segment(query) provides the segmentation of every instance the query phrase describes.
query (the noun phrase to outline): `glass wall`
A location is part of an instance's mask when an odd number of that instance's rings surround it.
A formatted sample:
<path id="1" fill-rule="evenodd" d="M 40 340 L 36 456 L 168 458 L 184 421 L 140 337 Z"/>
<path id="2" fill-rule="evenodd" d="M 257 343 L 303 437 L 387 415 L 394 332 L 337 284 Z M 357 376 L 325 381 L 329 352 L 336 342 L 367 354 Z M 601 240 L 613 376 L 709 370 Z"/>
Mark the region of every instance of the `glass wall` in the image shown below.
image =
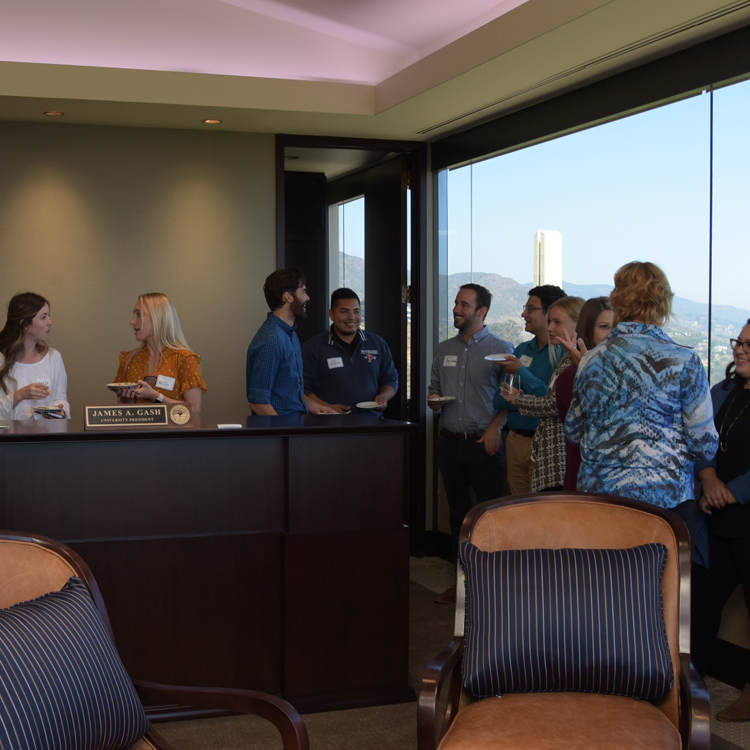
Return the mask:
<path id="1" fill-rule="evenodd" d="M 342 287 L 353 289 L 360 297 L 362 309 L 363 327 L 365 315 L 365 248 L 364 219 L 365 197 L 359 197 L 352 200 L 331 206 L 329 210 L 329 233 L 330 263 L 329 292 Z"/>
<path id="2" fill-rule="evenodd" d="M 534 236 L 539 232 L 559 233 L 562 244 L 562 278 L 545 278 L 546 283 L 561 283 L 566 292 L 587 298 L 611 292 L 614 271 L 630 260 L 651 260 L 665 269 L 676 295 L 668 333 L 678 342 L 695 348 L 711 372 L 711 381 L 719 380 L 730 357 L 726 342 L 750 316 L 750 301 L 744 292 L 740 260 L 747 233 L 742 224 L 750 196 L 745 180 L 750 168 L 750 149 L 743 134 L 750 112 L 750 83 L 744 82 L 439 174 L 440 247 L 440 339 L 451 333 L 451 309 L 458 285 L 471 281 L 487 286 L 495 295 L 487 321 L 493 331 L 515 344 L 526 337 L 519 313 L 534 279 Z"/>
<path id="3" fill-rule="evenodd" d="M 750 243 L 750 229 L 746 218 L 750 207 L 750 145 L 747 134 L 750 121 L 750 80 L 715 91 L 713 101 L 713 166 L 712 257 L 712 306 L 711 375 L 712 381 L 719 380 L 732 357 L 727 339 L 736 337 L 750 317 L 750 295 L 746 281 Z"/>

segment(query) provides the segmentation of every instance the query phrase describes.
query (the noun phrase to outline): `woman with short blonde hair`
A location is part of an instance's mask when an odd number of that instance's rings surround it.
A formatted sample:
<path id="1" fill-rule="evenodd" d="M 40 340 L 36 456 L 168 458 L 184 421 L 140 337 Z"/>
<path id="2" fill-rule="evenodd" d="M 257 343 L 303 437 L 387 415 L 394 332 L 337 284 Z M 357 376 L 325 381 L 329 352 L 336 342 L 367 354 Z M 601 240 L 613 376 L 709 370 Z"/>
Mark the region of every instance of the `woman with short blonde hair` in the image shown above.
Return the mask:
<path id="1" fill-rule="evenodd" d="M 610 297 L 611 304 L 616 324 L 622 321 L 639 322 L 663 327 L 670 318 L 673 293 L 665 273 L 660 267 L 650 262 L 634 261 L 621 267 L 615 274 L 615 287 Z"/>
<path id="2" fill-rule="evenodd" d="M 672 341 L 659 325 L 668 321 L 673 294 L 664 271 L 654 264 L 635 261 L 624 266 L 615 273 L 615 288 L 610 297 L 616 325 L 607 339 L 581 360 L 575 381 L 571 405 L 565 420 L 565 434 L 572 443 L 580 446 L 582 462 L 579 470 L 577 488 L 583 491 L 622 495 L 674 510 L 689 522 L 694 510 L 693 473 L 695 459 L 709 459 L 715 454 L 718 443 L 706 374 L 703 365 L 695 352 Z"/>

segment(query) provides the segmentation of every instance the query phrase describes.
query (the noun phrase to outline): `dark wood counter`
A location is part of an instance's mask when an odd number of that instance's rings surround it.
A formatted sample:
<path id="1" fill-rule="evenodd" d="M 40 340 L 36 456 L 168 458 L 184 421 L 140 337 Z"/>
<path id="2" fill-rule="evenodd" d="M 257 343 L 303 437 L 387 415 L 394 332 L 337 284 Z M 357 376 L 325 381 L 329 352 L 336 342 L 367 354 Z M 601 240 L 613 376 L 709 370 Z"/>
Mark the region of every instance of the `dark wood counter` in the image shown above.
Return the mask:
<path id="1" fill-rule="evenodd" d="M 0 528 L 49 536 L 69 544 L 87 561 L 101 586 L 123 660 L 134 677 L 168 683 L 254 688 L 281 694 L 303 711 L 402 701 L 414 697 L 408 686 L 408 530 L 404 524 L 409 465 L 409 442 L 413 424 L 348 415 L 299 417 L 249 417 L 247 427 L 223 430 L 202 426 L 198 418 L 182 428 L 109 428 L 84 431 L 80 421 L 46 420 L 15 422 L 0 434 Z"/>

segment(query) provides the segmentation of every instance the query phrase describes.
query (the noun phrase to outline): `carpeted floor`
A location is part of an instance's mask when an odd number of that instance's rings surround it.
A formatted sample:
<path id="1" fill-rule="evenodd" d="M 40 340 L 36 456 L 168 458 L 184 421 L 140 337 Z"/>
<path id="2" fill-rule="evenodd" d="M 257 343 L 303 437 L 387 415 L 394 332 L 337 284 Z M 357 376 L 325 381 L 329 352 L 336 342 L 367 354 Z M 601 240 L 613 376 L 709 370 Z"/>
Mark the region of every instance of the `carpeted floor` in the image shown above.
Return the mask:
<path id="1" fill-rule="evenodd" d="M 401 704 L 303 715 L 308 728 L 312 750 L 384 750 L 391 747 L 406 750 L 416 747 L 416 702 Z M 179 750 L 246 750 L 250 748 L 280 748 L 279 735 L 264 722 L 254 717 L 234 716 L 207 720 L 164 723 L 156 727 Z M 453 628 L 453 606 L 434 604 L 434 592 L 412 581 L 410 592 L 410 616 L 411 622 L 409 683 L 417 691 L 422 672 L 428 661 L 450 641 Z M 427 582 L 441 592 L 453 582 L 453 566 L 439 559 L 436 563 L 418 566 L 432 578 Z"/>
<path id="2" fill-rule="evenodd" d="M 416 746 L 416 703 L 394 705 L 304 715 L 312 750 L 414 750 Z M 453 606 L 434 604 L 434 595 L 448 588 L 454 581 L 454 569 L 452 565 L 438 558 L 413 559 L 411 568 L 410 611 L 410 655 L 409 680 L 412 687 L 417 691 L 422 672 L 428 661 L 450 641 L 453 628 Z M 235 716 L 199 721 L 175 722 L 157 725 L 159 730 L 179 750 L 240 750 L 281 748 L 279 736 L 268 724 L 254 717 Z M 750 750 L 750 723 L 725 723 L 714 721 L 715 713 L 733 701 L 740 691 L 708 677 L 707 683 L 711 697 L 712 727 L 712 750 Z"/>

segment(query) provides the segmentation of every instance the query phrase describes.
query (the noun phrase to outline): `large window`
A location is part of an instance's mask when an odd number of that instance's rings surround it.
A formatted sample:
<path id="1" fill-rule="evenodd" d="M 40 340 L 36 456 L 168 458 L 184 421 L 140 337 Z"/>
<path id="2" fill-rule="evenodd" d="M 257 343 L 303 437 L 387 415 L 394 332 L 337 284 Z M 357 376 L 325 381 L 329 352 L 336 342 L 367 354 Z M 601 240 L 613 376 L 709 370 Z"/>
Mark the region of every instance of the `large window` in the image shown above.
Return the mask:
<path id="1" fill-rule="evenodd" d="M 331 206 L 329 210 L 329 227 L 330 267 L 329 292 L 345 286 L 354 290 L 360 298 L 364 327 L 365 307 L 365 236 L 364 219 L 365 197 L 358 198 Z"/>
<path id="2" fill-rule="evenodd" d="M 566 292 L 587 298 L 611 292 L 614 270 L 630 260 L 651 260 L 664 268 L 675 292 L 674 314 L 666 330 L 679 342 L 695 348 L 710 371 L 712 381 L 719 380 L 730 357 L 727 342 L 750 316 L 750 301 L 744 291 L 742 258 L 747 231 L 742 223 L 749 203 L 750 148 L 744 133 L 750 117 L 750 82 L 744 82 L 526 148 L 448 171 L 438 178 L 439 201 L 445 215 L 441 217 L 441 272 L 447 275 L 440 283 L 440 339 L 450 332 L 452 302 L 459 285 L 471 281 L 487 286 L 495 294 L 487 322 L 496 333 L 516 344 L 525 337 L 519 313 L 534 279 L 535 234 L 542 231 L 562 242 L 562 285 Z"/>

